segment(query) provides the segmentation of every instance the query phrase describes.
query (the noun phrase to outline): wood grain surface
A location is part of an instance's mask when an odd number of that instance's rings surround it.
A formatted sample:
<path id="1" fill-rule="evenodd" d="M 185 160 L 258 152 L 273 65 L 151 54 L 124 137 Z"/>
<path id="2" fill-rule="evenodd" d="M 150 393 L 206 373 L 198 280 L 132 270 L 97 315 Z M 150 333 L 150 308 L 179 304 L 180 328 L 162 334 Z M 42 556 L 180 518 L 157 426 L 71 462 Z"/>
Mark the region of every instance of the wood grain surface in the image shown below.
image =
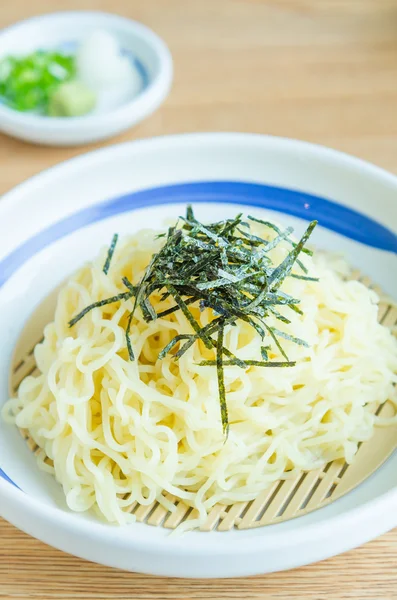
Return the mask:
<path id="1" fill-rule="evenodd" d="M 111 11 L 139 20 L 155 29 L 169 43 L 175 62 L 175 83 L 168 100 L 158 112 L 142 124 L 108 143 L 155 135 L 192 131 L 251 131 L 300 138 L 330 146 L 359 156 L 397 173 L 397 0 L 84 0 L 0 0 L 0 27 L 32 15 L 56 10 L 95 9 Z M 397 530 L 358 549 L 317 564 L 288 572 L 253 578 L 215 581 L 192 581 L 158 578 L 120 572 L 79 560 L 47 547 L 0 520 L 0 599 L 30 598 L 39 600 L 102 599 L 214 600 L 247 598 L 276 600 L 303 599 L 324 599 L 397 600 Z M 0 194 L 34 174 L 61 161 L 96 147 L 60 149 L 35 147 L 0 135 Z"/>

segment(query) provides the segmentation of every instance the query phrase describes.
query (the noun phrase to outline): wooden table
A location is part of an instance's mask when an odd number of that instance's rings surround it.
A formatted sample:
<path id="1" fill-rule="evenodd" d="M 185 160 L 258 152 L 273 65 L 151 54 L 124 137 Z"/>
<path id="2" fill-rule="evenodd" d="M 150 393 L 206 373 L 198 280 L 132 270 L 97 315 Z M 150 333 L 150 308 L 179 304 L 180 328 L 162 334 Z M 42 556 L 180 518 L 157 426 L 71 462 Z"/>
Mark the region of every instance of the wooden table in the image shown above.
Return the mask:
<path id="1" fill-rule="evenodd" d="M 113 11 L 141 21 L 154 28 L 169 44 L 175 60 L 175 82 L 171 95 L 163 107 L 143 124 L 108 143 L 161 134 L 180 132 L 226 130 L 259 132 L 301 138 L 334 147 L 359 156 L 397 173 L 397 3 L 392 0 L 86 0 L 14 0 L 0 3 L 0 27 L 31 15 L 58 10 L 83 8 Z M 349 598 L 377 600 L 397 599 L 397 530 L 361 548 L 315 565 L 280 574 L 228 581 L 189 581 L 150 577 L 120 572 L 67 556 L 40 543 L 0 521 L 0 598 L 63 599 L 204 599 L 211 600 L 239 598 L 340 600 Z M 0 136 L 0 194 L 40 170 L 95 147 L 62 149 L 35 147 Z"/>

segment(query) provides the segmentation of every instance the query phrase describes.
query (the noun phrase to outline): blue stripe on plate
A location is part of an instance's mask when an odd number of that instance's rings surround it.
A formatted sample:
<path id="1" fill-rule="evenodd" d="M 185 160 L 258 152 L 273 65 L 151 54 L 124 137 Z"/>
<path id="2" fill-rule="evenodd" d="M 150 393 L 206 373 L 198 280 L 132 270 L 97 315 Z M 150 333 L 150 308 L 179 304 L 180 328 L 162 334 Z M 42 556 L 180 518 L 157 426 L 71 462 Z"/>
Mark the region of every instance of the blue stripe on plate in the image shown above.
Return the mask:
<path id="1" fill-rule="evenodd" d="M 0 467 L 0 477 L 4 479 L 5 480 L 10 483 L 17 488 L 20 489 L 7 475 Z"/>
<path id="2" fill-rule="evenodd" d="M 212 181 L 170 185 L 136 192 L 112 199 L 89 207 L 61 220 L 32 237 L 3 259 L 0 263 L 0 287 L 29 258 L 53 242 L 81 228 L 104 219 L 140 208 L 171 203 L 200 203 L 205 202 L 228 203 L 271 209 L 308 220 L 317 219 L 320 225 L 354 240 L 378 249 L 397 253 L 397 236 L 393 232 L 374 220 L 354 210 L 327 199 L 295 190 L 254 183 L 227 181 Z"/>

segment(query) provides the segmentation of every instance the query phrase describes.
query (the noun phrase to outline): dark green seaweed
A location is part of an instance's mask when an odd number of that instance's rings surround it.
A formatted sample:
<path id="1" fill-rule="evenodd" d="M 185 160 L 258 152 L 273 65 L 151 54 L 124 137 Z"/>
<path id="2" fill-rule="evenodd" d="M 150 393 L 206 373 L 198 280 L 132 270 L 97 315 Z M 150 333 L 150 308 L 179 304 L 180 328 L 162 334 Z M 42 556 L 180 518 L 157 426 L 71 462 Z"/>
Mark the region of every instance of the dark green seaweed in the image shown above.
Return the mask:
<path id="1" fill-rule="evenodd" d="M 268 361 L 248 360 L 244 360 L 246 366 L 272 367 L 292 367 L 296 365 L 296 362 L 292 361 Z M 218 365 L 218 360 L 206 360 L 200 362 L 198 366 L 213 366 Z M 231 359 L 222 361 L 222 366 L 239 366 L 235 359 Z"/>
<path id="2" fill-rule="evenodd" d="M 202 361 L 199 365 L 216 367 L 221 416 L 223 431 L 227 435 L 229 428 L 224 372 L 224 366 L 253 367 L 293 367 L 296 363 L 289 360 L 279 339 L 307 346 L 305 341 L 269 325 L 267 318 L 271 315 L 288 326 L 291 320 L 279 312 L 279 306 L 284 306 L 301 315 L 300 300 L 279 290 L 287 276 L 314 282 L 318 279 L 308 276 L 307 269 L 299 259 L 300 253 L 313 254 L 305 246 L 317 222 L 312 221 L 298 243 L 291 239 L 292 227 L 282 231 L 272 223 L 250 216 L 247 221 L 256 221 L 276 234 L 270 241 L 251 232 L 249 222 L 243 221 L 241 213 L 234 218 L 204 225 L 196 219 L 192 207 L 188 205 L 185 217 L 180 217 L 174 226 L 156 237 L 164 240 L 164 246 L 153 256 L 140 281 L 135 285 L 123 276 L 122 282 L 128 291 L 87 306 L 69 322 L 70 328 L 94 308 L 134 298 L 132 310 L 129 308 L 125 334 L 129 360 L 135 360 L 130 335 L 131 324 L 138 307 L 147 322 L 168 317 L 179 311 L 183 312 L 193 332 L 176 335 L 159 353 L 158 358 L 162 359 L 170 352 L 176 362 L 200 339 L 214 354 L 214 359 Z M 245 322 L 256 331 L 262 340 L 274 342 L 285 361 L 269 361 L 270 344 L 261 346 L 262 360 L 243 360 L 233 354 L 224 344 L 226 328 L 235 326 L 238 320 Z M 281 263 L 274 265 L 270 253 L 283 240 L 290 244 L 291 250 Z M 203 327 L 188 308 L 194 303 L 201 311 L 208 309 L 212 310 L 213 320 Z M 118 237 L 115 233 L 102 271 L 108 274 Z M 174 305 L 169 308 L 161 308 L 162 303 L 170 297 L 174 300 Z M 299 266 L 303 274 L 292 272 L 294 265 Z M 153 301 L 152 294 L 157 294 L 160 300 Z"/>
<path id="3" fill-rule="evenodd" d="M 68 322 L 69 327 L 73 326 L 89 312 L 95 308 L 101 307 L 105 305 L 114 303 L 118 301 L 130 299 L 134 295 L 130 292 L 125 292 L 117 295 L 94 303 L 90 305 L 85 308 Z"/>
<path id="4" fill-rule="evenodd" d="M 224 324 L 223 319 L 219 329 L 217 340 L 217 349 L 216 362 L 218 385 L 219 396 L 221 412 L 221 417 L 223 428 L 223 432 L 228 436 L 229 429 L 228 412 L 226 399 L 226 395 L 224 379 L 223 358 L 223 346 L 224 328 Z"/>
<path id="5" fill-rule="evenodd" d="M 111 244 L 108 250 L 107 257 L 103 268 L 103 272 L 107 275 L 110 265 L 115 249 L 118 239 L 118 235 L 117 233 L 113 236 Z"/>

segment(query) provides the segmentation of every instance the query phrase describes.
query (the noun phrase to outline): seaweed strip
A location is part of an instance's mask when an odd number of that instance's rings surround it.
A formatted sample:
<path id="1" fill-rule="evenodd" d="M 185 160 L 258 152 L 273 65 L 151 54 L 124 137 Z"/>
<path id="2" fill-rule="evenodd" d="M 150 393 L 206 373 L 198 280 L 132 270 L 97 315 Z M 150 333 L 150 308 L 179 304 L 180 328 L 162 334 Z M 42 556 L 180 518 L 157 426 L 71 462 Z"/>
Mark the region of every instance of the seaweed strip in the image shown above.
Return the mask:
<path id="1" fill-rule="evenodd" d="M 108 274 L 109 269 L 110 265 L 115 249 L 118 239 L 118 235 L 116 232 L 113 237 L 111 243 L 111 244 L 108 250 L 107 257 L 105 263 L 103 267 L 103 273 Z"/>

